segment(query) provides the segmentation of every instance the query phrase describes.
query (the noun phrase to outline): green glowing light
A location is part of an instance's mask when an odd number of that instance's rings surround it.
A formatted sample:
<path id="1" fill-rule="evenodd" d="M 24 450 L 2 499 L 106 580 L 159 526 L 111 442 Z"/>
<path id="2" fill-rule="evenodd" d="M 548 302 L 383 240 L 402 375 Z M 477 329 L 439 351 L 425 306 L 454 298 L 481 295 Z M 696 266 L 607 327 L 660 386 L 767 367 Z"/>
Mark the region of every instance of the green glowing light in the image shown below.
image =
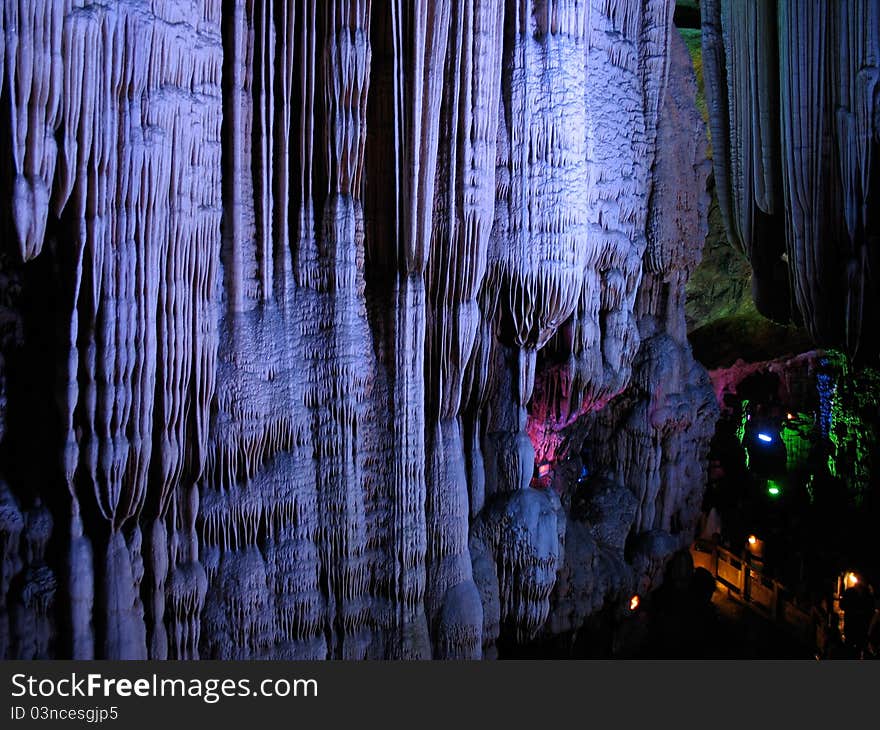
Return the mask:
<path id="1" fill-rule="evenodd" d="M 745 448 L 743 450 L 746 470 L 750 467 L 750 457 L 748 449 L 746 448 L 744 444 L 746 428 L 749 417 L 748 413 L 749 409 L 749 399 L 743 399 L 741 407 L 741 418 L 737 428 L 737 437 L 740 444 Z"/>
<path id="2" fill-rule="evenodd" d="M 740 443 L 742 444 L 745 438 L 746 427 L 748 419 L 749 403 L 749 399 L 743 399 L 741 407 L 741 418 L 737 430 L 737 437 Z"/>
<path id="3" fill-rule="evenodd" d="M 791 472 L 807 466 L 815 429 L 811 418 L 806 418 L 800 414 L 794 419 L 788 419 L 781 431 L 780 436 L 786 447 L 786 465 L 787 471 Z"/>
<path id="4" fill-rule="evenodd" d="M 829 351 L 827 355 L 834 380 L 830 404 L 829 453 L 827 457 L 828 474 L 844 483 L 858 506 L 870 491 L 880 445 L 880 432 L 876 420 L 876 404 L 880 395 L 880 371 L 868 367 L 856 368 L 841 352 Z"/>
<path id="5" fill-rule="evenodd" d="M 776 481 L 771 479 L 767 481 L 767 491 L 770 496 L 775 497 L 779 496 L 781 493 L 781 488 L 780 484 Z"/>

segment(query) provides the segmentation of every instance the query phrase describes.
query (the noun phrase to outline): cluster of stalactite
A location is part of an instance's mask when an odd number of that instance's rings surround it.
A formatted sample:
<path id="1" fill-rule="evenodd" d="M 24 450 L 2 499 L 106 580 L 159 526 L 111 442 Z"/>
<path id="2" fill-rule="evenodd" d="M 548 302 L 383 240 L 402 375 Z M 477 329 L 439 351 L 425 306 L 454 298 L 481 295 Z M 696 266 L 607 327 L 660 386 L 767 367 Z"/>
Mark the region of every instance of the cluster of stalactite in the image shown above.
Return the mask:
<path id="1" fill-rule="evenodd" d="M 880 2 L 876 0 L 816 0 L 812 2 L 749 0 L 701 0 L 704 69 L 719 206 L 730 240 L 747 254 L 753 267 L 753 293 L 759 309 L 770 317 L 801 321 L 818 344 L 842 347 L 861 360 L 875 361 L 880 351 L 880 280 L 877 273 L 880 262 L 880 160 Z"/>
<path id="2" fill-rule="evenodd" d="M 4 447 L 0 488 L 0 654 L 23 657 L 218 658 L 475 658 L 494 655 L 499 639 L 527 642 L 544 631 L 566 631 L 637 584 L 647 589 L 663 560 L 692 534 L 710 424 L 701 369 L 693 363 L 684 333 L 683 286 L 700 252 L 706 214 L 704 134 L 694 107 L 694 81 L 667 0 L 246 0 L 185 3 L 160 0 L 98 5 L 84 0 L 9 0 L 3 6 L 1 142 L 8 250 L 3 252 Z M 601 447 L 603 478 L 575 497 L 563 482 L 532 486 L 536 461 L 565 467 L 586 429 Z M 629 534 L 653 544 L 649 560 L 626 562 L 623 549 Z"/>

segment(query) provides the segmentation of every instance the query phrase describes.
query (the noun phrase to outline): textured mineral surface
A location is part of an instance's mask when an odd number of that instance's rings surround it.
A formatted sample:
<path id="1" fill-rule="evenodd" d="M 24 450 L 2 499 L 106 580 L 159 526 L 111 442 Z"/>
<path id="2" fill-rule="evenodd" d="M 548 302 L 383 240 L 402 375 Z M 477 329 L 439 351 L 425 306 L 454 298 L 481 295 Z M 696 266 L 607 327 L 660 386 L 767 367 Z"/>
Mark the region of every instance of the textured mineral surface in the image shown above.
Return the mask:
<path id="1" fill-rule="evenodd" d="M 496 656 L 499 646 L 577 631 L 588 616 L 654 587 L 669 556 L 694 538 L 717 406 L 707 375 L 690 354 L 684 316 L 685 283 L 699 260 L 707 225 L 706 135 L 688 51 L 672 24 L 671 0 L 135 0 L 3 0 L 0 54 L 0 226 L 0 331 L 3 445 L 0 471 L 0 656 L 27 658 L 474 658 Z M 782 190 L 806 204 L 793 237 L 796 266 L 807 265 L 817 175 L 801 176 L 809 161 L 786 156 L 781 178 L 753 175 L 757 189 L 726 183 L 721 212 L 738 221 Z M 848 80 L 853 135 L 871 122 L 859 104 L 877 77 Z M 847 184 L 860 191 L 869 163 L 857 144 L 845 165 Z M 801 284 L 797 300 L 809 317 L 828 297 Z M 846 221 L 858 231 L 865 214 L 854 191 Z M 806 119 L 783 132 L 821 137 L 821 130 Z M 851 281 L 864 286 L 867 268 L 854 259 Z M 783 80 L 810 85 L 788 65 Z"/>

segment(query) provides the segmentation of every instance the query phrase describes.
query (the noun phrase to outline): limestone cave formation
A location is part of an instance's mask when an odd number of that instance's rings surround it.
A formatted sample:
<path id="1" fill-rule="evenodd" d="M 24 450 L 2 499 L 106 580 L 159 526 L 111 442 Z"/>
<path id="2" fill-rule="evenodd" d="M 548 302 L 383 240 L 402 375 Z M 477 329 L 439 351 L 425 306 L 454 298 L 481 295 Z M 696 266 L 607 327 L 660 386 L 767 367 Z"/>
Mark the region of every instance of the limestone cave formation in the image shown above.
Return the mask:
<path id="1" fill-rule="evenodd" d="M 685 318 L 685 286 L 700 257 L 707 228 L 709 163 L 691 56 L 674 26 L 670 0 L 2 0 L 0 61 L 0 658 L 173 658 L 484 658 L 511 656 L 517 647 L 574 641 L 590 619 L 620 611 L 658 585 L 670 556 L 694 540 L 718 405 L 705 369 L 692 357 Z M 774 23 L 708 0 L 710 28 L 758 27 L 758 47 L 705 38 L 718 57 L 709 65 L 715 176 L 728 227 L 751 253 L 766 229 L 773 245 L 752 258 L 761 293 L 786 244 L 798 310 L 817 336 L 845 311 L 848 343 L 866 348 L 876 321 L 876 211 L 864 204 L 877 179 L 877 46 L 866 43 L 853 22 L 859 2 L 820 4 L 835 23 L 811 26 L 824 63 L 873 59 L 871 68 L 824 87 L 812 45 L 787 53 L 815 5 L 803 2 Z M 759 104 L 742 137 L 724 135 L 722 120 L 746 112 L 725 100 L 724 74 L 734 89 L 746 85 Z M 852 285 L 843 301 L 813 275 L 834 249 Z M 830 151 L 820 122 L 843 124 L 849 137 Z M 764 108 L 775 69 L 792 94 Z M 811 205 L 824 194 L 846 214 L 838 219 Z M 784 199 L 795 201 L 798 215 L 780 222 Z M 835 168 L 833 196 L 822 164 Z M 847 235 L 845 253 L 830 234 Z"/>
<path id="2" fill-rule="evenodd" d="M 858 361 L 876 366 L 880 357 L 880 218 L 876 202 L 880 199 L 880 0 L 700 0 L 704 73 L 719 211 L 730 241 L 747 255 L 752 269 L 752 290 L 758 310 L 774 320 L 801 323 L 817 344 L 844 349 Z"/>

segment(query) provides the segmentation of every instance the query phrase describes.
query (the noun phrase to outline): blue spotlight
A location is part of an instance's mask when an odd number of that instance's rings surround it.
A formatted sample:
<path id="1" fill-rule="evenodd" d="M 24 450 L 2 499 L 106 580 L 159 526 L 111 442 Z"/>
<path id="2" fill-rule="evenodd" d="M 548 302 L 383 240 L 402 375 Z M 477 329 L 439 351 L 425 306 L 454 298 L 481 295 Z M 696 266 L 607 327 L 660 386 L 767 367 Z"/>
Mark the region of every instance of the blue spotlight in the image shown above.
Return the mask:
<path id="1" fill-rule="evenodd" d="M 758 432 L 757 437 L 760 441 L 767 443 L 771 443 L 773 439 L 770 435 L 763 433 L 759 433 Z"/>

